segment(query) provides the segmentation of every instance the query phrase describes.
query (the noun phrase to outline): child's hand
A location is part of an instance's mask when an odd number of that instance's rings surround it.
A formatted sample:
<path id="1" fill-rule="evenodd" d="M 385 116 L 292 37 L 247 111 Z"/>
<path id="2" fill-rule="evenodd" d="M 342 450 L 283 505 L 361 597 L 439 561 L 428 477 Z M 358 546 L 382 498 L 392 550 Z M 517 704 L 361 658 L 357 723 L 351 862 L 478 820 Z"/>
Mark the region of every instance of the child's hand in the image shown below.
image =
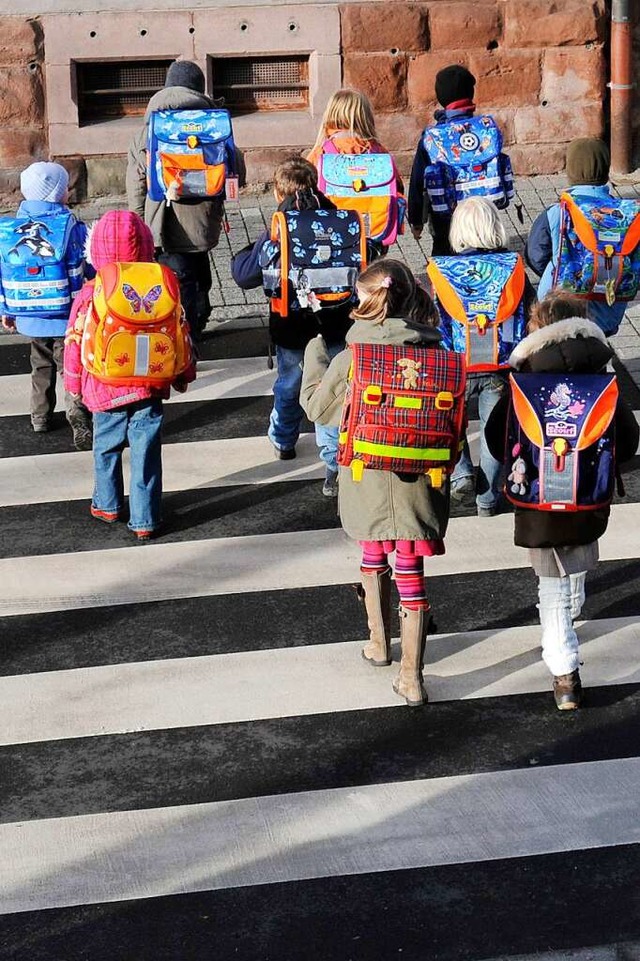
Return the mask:
<path id="1" fill-rule="evenodd" d="M 2 314 L 1 319 L 1 323 L 3 328 L 8 331 L 15 332 L 16 330 L 16 323 L 14 318 Z"/>

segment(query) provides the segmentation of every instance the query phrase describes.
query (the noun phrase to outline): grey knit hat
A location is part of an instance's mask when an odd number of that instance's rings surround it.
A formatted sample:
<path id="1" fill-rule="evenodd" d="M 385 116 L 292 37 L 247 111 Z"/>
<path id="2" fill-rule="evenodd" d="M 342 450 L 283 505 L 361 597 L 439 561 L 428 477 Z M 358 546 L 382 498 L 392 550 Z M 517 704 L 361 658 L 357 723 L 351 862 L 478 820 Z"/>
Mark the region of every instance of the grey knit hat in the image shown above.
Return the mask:
<path id="1" fill-rule="evenodd" d="M 69 185 L 69 174 L 62 165 L 52 162 L 35 162 L 21 172 L 20 185 L 22 196 L 29 201 L 39 200 L 58 203 L 63 200 Z"/>
<path id="2" fill-rule="evenodd" d="M 165 83 L 165 87 L 172 87 L 179 86 L 188 88 L 200 93 L 205 93 L 205 78 L 202 70 L 196 63 L 186 60 L 176 60 L 170 66 L 167 72 Z"/>

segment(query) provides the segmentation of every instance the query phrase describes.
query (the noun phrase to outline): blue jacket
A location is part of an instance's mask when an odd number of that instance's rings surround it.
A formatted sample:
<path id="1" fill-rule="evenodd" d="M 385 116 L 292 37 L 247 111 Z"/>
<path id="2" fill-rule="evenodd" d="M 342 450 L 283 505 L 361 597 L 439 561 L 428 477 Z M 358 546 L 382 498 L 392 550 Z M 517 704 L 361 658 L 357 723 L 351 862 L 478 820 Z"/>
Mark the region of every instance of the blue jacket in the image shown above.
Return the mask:
<path id="1" fill-rule="evenodd" d="M 560 211 L 560 204 L 556 203 L 538 216 L 533 224 L 526 243 L 524 255 L 526 263 L 541 278 L 538 289 L 538 297 L 540 301 L 552 289 L 554 272 L 557 262 L 561 224 Z M 615 303 L 610 307 L 601 302 L 588 301 L 588 317 L 599 326 L 606 335 L 616 334 L 625 312 L 626 302 Z M 608 185 L 596 186 L 581 185 L 570 188 L 569 192 L 578 197 L 600 198 L 604 201 L 610 200 L 612 195 Z"/>
<path id="2" fill-rule="evenodd" d="M 33 315 L 27 317 L 23 315 L 15 317 L 18 332 L 29 337 L 64 337 L 66 330 L 68 318 L 61 318 L 55 319 Z M 25 201 L 20 204 L 15 216 L 39 217 L 43 215 L 68 211 L 67 205 L 44 201 Z M 78 221 L 74 228 L 76 241 L 84 249 L 87 231 L 85 224 Z M 2 286 L 2 278 L 0 274 L 0 299 L 4 301 Z"/>

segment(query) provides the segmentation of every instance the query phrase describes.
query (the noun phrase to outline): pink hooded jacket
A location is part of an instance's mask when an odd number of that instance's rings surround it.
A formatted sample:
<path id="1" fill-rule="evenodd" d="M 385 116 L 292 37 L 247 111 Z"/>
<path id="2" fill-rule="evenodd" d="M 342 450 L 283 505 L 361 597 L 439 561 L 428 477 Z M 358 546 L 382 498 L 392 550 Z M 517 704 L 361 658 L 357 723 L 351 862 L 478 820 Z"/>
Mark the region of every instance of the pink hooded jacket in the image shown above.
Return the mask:
<path id="1" fill-rule="evenodd" d="M 74 300 L 65 337 L 64 364 L 64 389 L 73 394 L 82 396 L 83 403 L 92 412 L 106 411 L 151 398 L 168 399 L 171 388 L 152 388 L 109 385 L 99 380 L 84 369 L 81 360 L 80 338 L 74 327 L 77 316 L 86 312 L 93 298 L 94 281 L 85 284 Z M 113 262 L 152 262 L 154 258 L 154 244 L 151 231 L 137 214 L 123 210 L 113 210 L 103 215 L 90 231 L 87 241 L 87 259 L 97 270 Z M 195 364 L 179 376 L 172 385 L 182 393 L 195 378 Z"/>

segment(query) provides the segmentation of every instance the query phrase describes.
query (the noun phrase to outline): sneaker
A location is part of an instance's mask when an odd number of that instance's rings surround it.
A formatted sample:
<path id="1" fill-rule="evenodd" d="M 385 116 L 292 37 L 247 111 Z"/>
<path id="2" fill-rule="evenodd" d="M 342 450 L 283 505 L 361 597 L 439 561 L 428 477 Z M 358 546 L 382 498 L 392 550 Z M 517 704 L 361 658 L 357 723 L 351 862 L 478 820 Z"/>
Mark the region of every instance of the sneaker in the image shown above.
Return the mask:
<path id="1" fill-rule="evenodd" d="M 296 452 L 295 447 L 290 449 L 283 449 L 277 448 L 274 444 L 274 452 L 275 458 L 281 460 L 285 461 L 292 460 L 296 458 Z"/>
<path id="2" fill-rule="evenodd" d="M 49 432 L 51 428 L 51 423 L 50 418 L 46 417 L 32 417 L 31 420 L 32 428 L 34 432 L 39 433 Z"/>
<path id="3" fill-rule="evenodd" d="M 338 497 L 338 471 L 327 469 L 324 483 L 322 489 L 322 494 L 327 497 Z"/>
<path id="4" fill-rule="evenodd" d="M 561 711 L 578 709 L 581 704 L 583 695 L 579 670 L 575 669 L 572 673 L 559 676 L 554 676 L 553 683 L 553 690 L 556 707 Z"/>
<path id="5" fill-rule="evenodd" d="M 133 533 L 138 541 L 144 542 L 151 540 L 154 536 L 155 532 L 152 530 L 134 530 Z"/>
<path id="6" fill-rule="evenodd" d="M 91 505 L 90 510 L 91 516 L 108 524 L 116 523 L 119 519 L 119 512 L 103 511 Z"/>
<path id="7" fill-rule="evenodd" d="M 93 443 L 93 438 L 92 429 L 86 425 L 82 424 L 80 425 L 72 425 L 73 441 L 75 448 L 79 451 L 87 451 L 92 449 Z"/>
<path id="8" fill-rule="evenodd" d="M 492 517 L 496 515 L 497 511 L 497 507 L 493 506 L 491 507 L 487 507 L 477 506 L 477 517 Z"/>
<path id="9" fill-rule="evenodd" d="M 471 477 L 464 477 L 457 481 L 452 481 L 450 487 L 450 495 L 452 500 L 457 501 L 462 501 L 468 496 L 475 492 L 475 480 Z"/>

